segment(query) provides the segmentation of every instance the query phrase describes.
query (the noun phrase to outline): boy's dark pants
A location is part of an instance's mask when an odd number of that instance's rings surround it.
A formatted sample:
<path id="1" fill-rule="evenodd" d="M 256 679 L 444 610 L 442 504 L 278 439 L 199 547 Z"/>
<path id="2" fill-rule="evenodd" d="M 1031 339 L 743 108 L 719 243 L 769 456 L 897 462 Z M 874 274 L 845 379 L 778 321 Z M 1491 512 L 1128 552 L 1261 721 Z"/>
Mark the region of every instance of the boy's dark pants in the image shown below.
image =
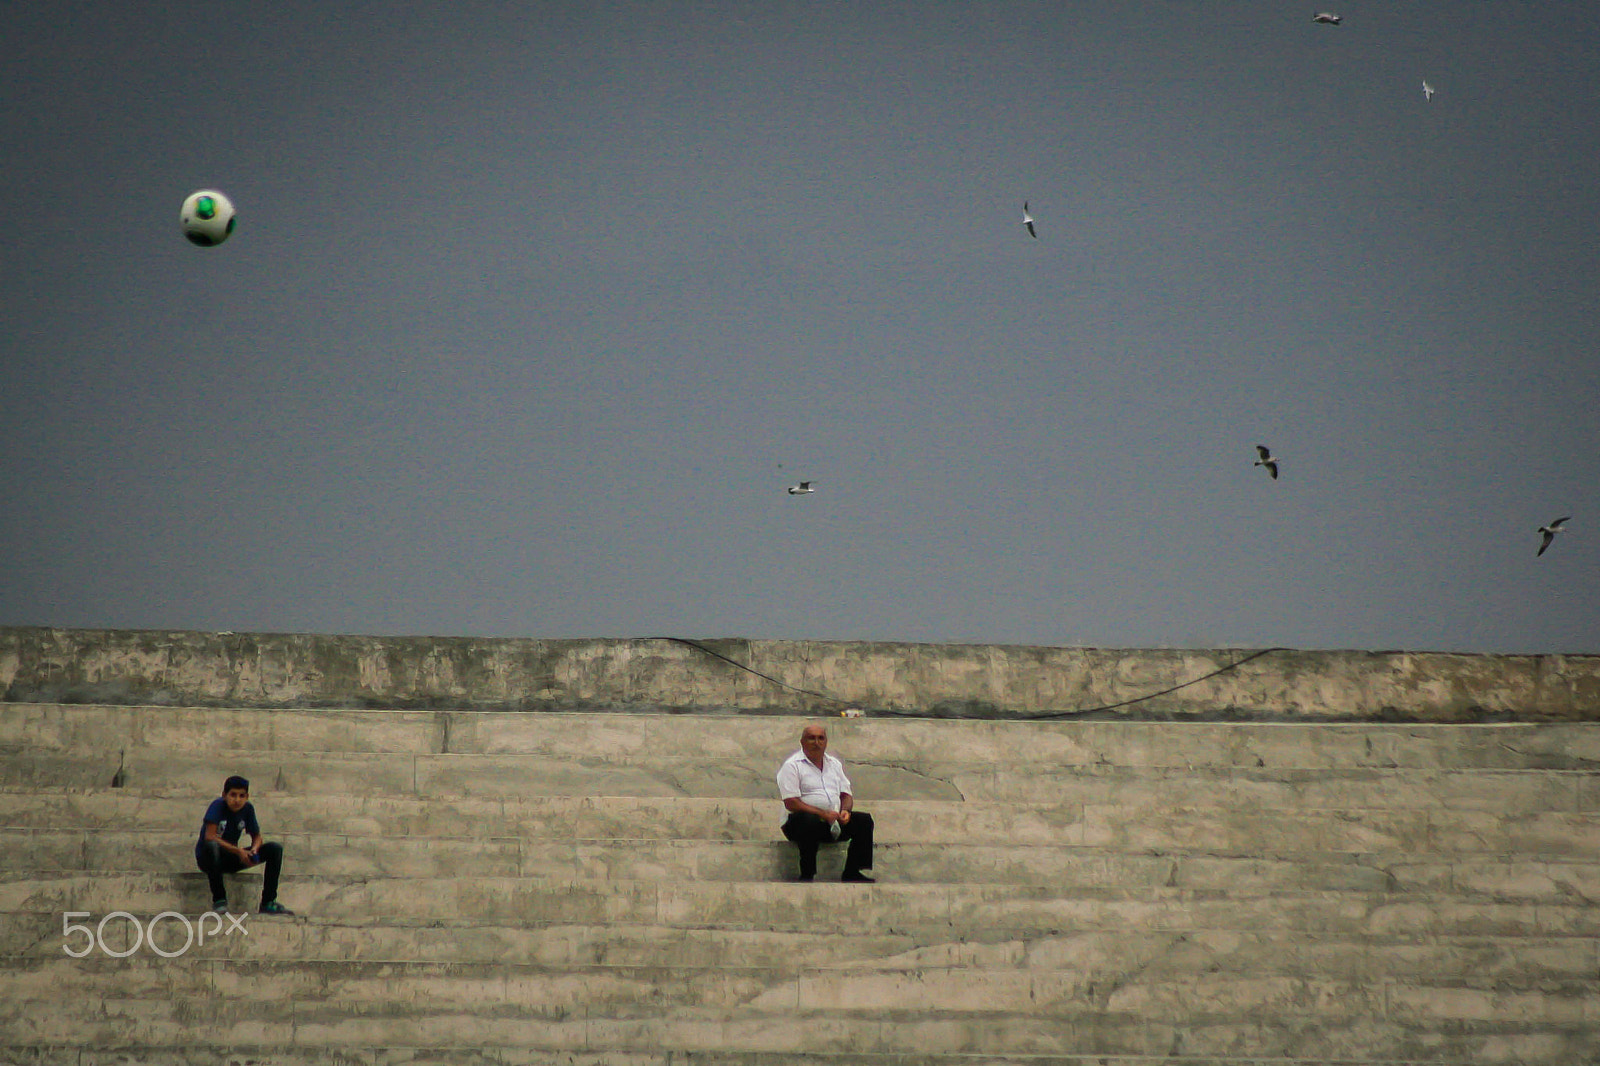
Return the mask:
<path id="1" fill-rule="evenodd" d="M 225 899 L 227 894 L 222 874 L 234 873 L 247 868 L 232 852 L 224 851 L 219 842 L 207 841 L 198 845 L 196 852 L 197 866 L 207 875 L 213 900 Z M 282 844 L 270 842 L 261 847 L 260 854 L 264 870 L 261 901 L 262 906 L 276 899 L 277 888 L 283 855 Z"/>
<path id="2" fill-rule="evenodd" d="M 817 852 L 820 845 L 834 841 L 827 822 L 820 816 L 806 812 L 791 812 L 782 829 L 784 835 L 798 846 L 801 879 L 810 879 L 815 877 Z M 852 810 L 850 821 L 842 826 L 839 840 L 849 842 L 844 871 L 847 876 L 872 867 L 873 822 L 870 814 Z"/>

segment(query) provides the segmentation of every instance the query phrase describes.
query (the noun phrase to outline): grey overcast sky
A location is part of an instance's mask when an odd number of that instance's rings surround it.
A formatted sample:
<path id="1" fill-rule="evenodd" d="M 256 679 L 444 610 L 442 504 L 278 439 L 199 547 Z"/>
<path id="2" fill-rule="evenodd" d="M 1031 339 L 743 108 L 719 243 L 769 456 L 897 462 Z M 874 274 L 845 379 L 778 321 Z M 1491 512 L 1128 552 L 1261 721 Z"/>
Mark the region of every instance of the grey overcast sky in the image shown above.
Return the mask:
<path id="1" fill-rule="evenodd" d="M 1077 645 L 1600 652 L 1600 191 L 1600 44 L 1572 4 L 1328 1 L 1343 25 L 1313 25 L 1311 2 L 799 3 L 11 3 L 0 4 L 0 624 L 475 636 L 723 636 Z M 179 234 L 180 201 L 202 186 L 223 189 L 239 207 L 238 230 L 224 246 L 201 250 Z M 1568 529 L 1537 559 L 1538 526 L 1570 513 Z M 1280 481 L 1252 465 L 1257 442 L 1283 456 Z"/>

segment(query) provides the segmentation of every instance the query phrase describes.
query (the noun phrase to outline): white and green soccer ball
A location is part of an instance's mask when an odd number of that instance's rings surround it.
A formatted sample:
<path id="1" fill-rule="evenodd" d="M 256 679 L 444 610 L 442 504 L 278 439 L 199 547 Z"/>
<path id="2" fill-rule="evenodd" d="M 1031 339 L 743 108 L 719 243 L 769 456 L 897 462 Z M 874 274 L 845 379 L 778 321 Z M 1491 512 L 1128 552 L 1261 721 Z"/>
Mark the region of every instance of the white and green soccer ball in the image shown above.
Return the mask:
<path id="1" fill-rule="evenodd" d="M 205 247 L 222 244 L 234 230 L 236 221 L 235 209 L 228 197 L 216 190 L 204 189 L 192 193 L 184 200 L 181 213 L 181 226 L 183 234 L 194 244 Z"/>

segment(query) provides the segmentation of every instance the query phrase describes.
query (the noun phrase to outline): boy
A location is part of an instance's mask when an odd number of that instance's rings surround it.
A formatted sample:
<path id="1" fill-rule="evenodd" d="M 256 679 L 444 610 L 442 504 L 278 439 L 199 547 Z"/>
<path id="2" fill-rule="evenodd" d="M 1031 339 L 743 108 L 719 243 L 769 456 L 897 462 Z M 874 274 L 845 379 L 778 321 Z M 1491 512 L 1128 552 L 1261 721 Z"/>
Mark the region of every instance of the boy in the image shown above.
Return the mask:
<path id="1" fill-rule="evenodd" d="M 226 779 L 221 797 L 212 801 L 205 813 L 199 839 L 195 848 L 196 861 L 201 871 L 207 875 L 213 898 L 212 910 L 222 913 L 228 910 L 223 874 L 235 872 L 265 862 L 265 869 L 259 913 L 267 915 L 289 915 L 293 913 L 276 900 L 276 894 L 283 853 L 282 844 L 264 842 L 249 795 L 249 781 L 235 774 Z M 251 848 L 247 851 L 237 843 L 245 832 L 251 838 Z"/>

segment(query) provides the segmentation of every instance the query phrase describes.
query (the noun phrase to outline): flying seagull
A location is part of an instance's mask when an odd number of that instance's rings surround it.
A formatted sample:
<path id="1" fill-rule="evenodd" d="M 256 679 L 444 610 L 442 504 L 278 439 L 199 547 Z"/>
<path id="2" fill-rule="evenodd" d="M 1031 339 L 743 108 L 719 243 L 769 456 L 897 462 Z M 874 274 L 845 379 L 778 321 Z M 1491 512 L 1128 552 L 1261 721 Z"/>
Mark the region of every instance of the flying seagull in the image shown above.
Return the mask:
<path id="1" fill-rule="evenodd" d="M 1316 23 L 1332 25 L 1338 26 L 1342 21 L 1341 16 L 1328 12 L 1320 12 L 1313 15 L 1313 22 Z"/>
<path id="2" fill-rule="evenodd" d="M 1563 531 L 1563 524 L 1571 518 L 1570 514 L 1557 519 L 1546 526 L 1539 527 L 1538 532 L 1542 534 L 1542 542 L 1535 556 L 1542 555 L 1549 546 L 1557 533 Z"/>
<path id="3" fill-rule="evenodd" d="M 1430 84 L 1426 79 L 1422 79 L 1422 90 L 1426 100 L 1430 101 L 1436 90 Z"/>
<path id="4" fill-rule="evenodd" d="M 1270 451 L 1265 445 L 1257 445 L 1258 460 L 1252 466 L 1261 466 L 1267 469 L 1272 478 L 1276 480 L 1279 474 L 1278 467 L 1279 460 L 1271 455 Z"/>
<path id="5" fill-rule="evenodd" d="M 807 481 L 801 481 L 798 485 L 792 486 L 787 489 L 788 494 L 793 495 L 807 494 L 815 491 L 811 486 L 811 482 Z"/>
<path id="6" fill-rule="evenodd" d="M 1034 226 L 1034 220 L 1029 211 L 1028 201 L 1025 201 L 1023 208 L 1023 223 L 1032 238 L 1037 239 L 1037 235 Z"/>

